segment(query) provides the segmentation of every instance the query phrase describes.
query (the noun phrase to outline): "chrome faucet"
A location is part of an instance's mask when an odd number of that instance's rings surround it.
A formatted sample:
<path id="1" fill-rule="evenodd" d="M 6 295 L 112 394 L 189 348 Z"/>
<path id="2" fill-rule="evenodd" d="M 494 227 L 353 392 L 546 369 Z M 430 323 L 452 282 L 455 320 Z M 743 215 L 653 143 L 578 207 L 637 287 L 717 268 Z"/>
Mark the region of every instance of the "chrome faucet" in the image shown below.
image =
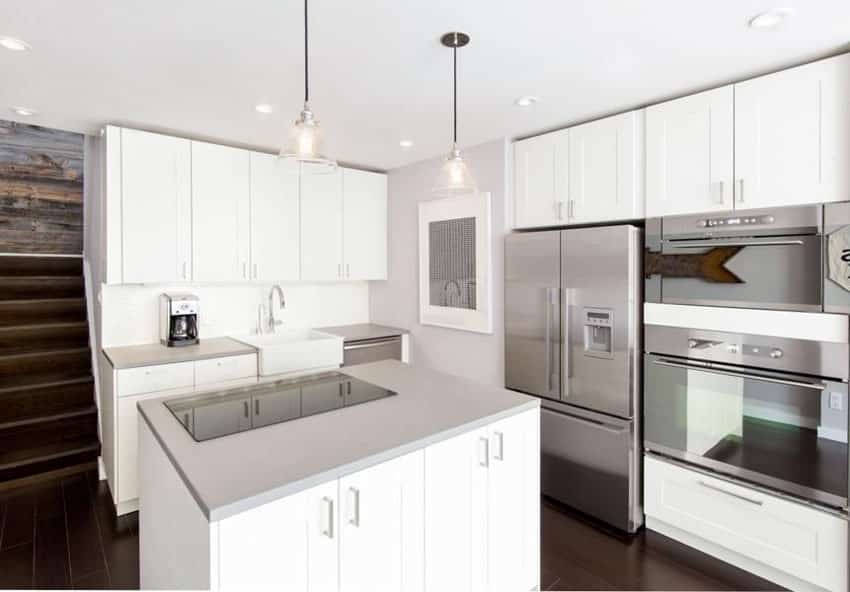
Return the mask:
<path id="1" fill-rule="evenodd" d="M 280 285 L 276 283 L 271 289 L 269 294 L 268 315 L 268 329 L 270 333 L 275 333 L 277 327 L 283 324 L 283 321 L 275 319 L 274 295 L 277 293 L 279 297 L 280 309 L 284 309 L 286 307 L 284 294 Z"/>

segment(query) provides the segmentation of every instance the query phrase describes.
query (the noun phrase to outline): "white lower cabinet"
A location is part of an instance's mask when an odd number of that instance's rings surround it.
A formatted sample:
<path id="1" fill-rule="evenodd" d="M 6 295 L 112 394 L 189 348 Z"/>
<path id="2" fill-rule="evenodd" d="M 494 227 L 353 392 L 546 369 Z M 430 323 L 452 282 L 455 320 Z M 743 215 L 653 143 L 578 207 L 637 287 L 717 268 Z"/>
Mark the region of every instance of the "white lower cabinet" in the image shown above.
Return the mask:
<path id="1" fill-rule="evenodd" d="M 800 503 L 752 489 L 651 457 L 644 457 L 644 505 L 647 527 L 793 590 L 828 590 L 834 592 L 846 592 L 848 588 L 848 526 L 846 518 Z"/>

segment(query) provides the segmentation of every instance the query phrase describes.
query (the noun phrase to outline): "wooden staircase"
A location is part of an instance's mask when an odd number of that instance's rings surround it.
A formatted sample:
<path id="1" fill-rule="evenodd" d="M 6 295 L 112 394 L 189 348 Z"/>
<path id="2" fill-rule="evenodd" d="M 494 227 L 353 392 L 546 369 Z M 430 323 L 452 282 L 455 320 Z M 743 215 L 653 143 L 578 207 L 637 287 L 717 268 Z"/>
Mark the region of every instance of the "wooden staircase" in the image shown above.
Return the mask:
<path id="1" fill-rule="evenodd" d="M 85 292 L 81 258 L 40 256 L 0 256 L 0 488 L 49 476 L 94 468 L 100 451 L 86 311 Z"/>

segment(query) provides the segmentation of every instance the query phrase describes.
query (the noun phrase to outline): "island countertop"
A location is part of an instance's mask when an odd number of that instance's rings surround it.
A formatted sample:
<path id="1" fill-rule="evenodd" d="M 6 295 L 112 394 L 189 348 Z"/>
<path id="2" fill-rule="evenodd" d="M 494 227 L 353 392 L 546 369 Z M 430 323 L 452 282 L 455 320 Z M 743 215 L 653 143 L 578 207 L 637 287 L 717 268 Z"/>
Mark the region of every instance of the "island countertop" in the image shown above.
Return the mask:
<path id="1" fill-rule="evenodd" d="M 182 397 L 168 397 L 139 402 L 140 414 L 167 455 L 189 491 L 208 520 L 216 521 L 322 483 L 391 459 L 501 419 L 539 406 L 539 399 L 497 387 L 488 386 L 393 360 L 340 368 L 341 373 L 398 392 L 396 396 L 197 443 L 163 404 Z"/>

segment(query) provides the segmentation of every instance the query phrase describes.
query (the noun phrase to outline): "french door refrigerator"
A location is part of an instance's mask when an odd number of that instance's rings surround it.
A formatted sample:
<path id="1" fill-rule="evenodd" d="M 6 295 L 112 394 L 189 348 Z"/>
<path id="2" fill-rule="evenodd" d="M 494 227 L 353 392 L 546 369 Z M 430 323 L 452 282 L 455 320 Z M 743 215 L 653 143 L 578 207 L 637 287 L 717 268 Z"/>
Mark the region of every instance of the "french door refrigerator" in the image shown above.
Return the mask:
<path id="1" fill-rule="evenodd" d="M 642 526 L 640 446 L 641 320 L 642 292 L 641 264 L 642 230 L 629 225 L 509 234 L 505 243 L 505 290 L 506 388 L 542 397 L 541 472 L 543 493 L 630 533 Z"/>

